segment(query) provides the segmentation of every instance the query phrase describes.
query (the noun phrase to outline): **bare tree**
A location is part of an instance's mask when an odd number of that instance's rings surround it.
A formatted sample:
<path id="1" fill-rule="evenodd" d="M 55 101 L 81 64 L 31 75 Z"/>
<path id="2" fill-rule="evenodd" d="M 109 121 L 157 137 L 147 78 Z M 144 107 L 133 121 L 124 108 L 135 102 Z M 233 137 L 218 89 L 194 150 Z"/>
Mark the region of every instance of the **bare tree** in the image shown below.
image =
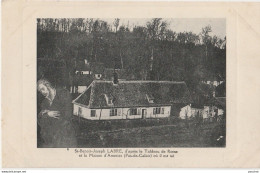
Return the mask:
<path id="1" fill-rule="evenodd" d="M 165 38 L 165 34 L 167 31 L 167 26 L 168 26 L 167 22 L 162 20 L 162 18 L 155 18 L 148 22 L 147 22 L 146 26 L 147 28 L 148 36 L 151 40 L 151 50 L 150 67 L 150 71 L 153 71 L 153 65 L 154 57 L 155 41 L 157 40 L 161 40 Z"/>
<path id="2" fill-rule="evenodd" d="M 120 19 L 118 18 L 116 18 L 113 23 L 116 29 L 116 34 L 117 32 L 117 30 L 119 26 Z"/>
<path id="3" fill-rule="evenodd" d="M 203 28 L 202 29 L 201 35 L 203 44 L 205 45 L 206 49 L 205 51 L 206 61 L 208 60 L 208 46 L 210 42 L 211 38 L 209 35 L 210 32 L 212 32 L 211 26 L 209 25 Z"/>

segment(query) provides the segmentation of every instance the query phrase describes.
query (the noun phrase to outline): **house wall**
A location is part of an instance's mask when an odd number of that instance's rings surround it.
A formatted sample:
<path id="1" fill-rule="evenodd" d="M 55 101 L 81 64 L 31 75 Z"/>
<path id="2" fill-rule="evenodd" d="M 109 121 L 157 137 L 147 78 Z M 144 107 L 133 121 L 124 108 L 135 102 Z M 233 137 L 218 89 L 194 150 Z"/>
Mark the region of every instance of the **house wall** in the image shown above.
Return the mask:
<path id="1" fill-rule="evenodd" d="M 79 75 L 77 74 L 82 75 L 87 75 L 91 74 L 91 71 L 76 71 L 75 74 L 76 74 Z"/>
<path id="2" fill-rule="evenodd" d="M 110 116 L 110 109 L 92 109 L 92 110 L 96 110 L 96 116 L 91 118 L 91 109 L 80 106 L 76 105 L 78 104 L 74 104 L 74 108 L 73 113 L 74 115 L 78 115 L 79 106 L 82 110 L 82 114 L 81 117 L 91 120 L 104 120 L 123 119 L 132 119 L 151 118 L 161 118 L 168 117 L 170 116 L 171 108 L 170 106 L 164 106 L 159 108 L 164 108 L 164 113 L 162 114 L 153 114 L 153 108 L 155 107 L 143 107 L 137 108 L 137 114 L 139 115 L 130 115 L 130 108 L 116 108 L 117 110 L 117 116 Z M 142 109 L 145 109 L 147 113 L 145 114 L 147 115 L 142 116 Z"/>
<path id="3" fill-rule="evenodd" d="M 210 85 L 212 85 L 217 86 L 221 84 L 222 83 L 224 82 L 222 81 L 204 81 L 202 82 Z"/>
<path id="4" fill-rule="evenodd" d="M 190 117 L 192 116 L 191 107 L 192 106 L 188 105 L 182 108 L 181 109 L 179 116 L 181 119 L 191 118 Z"/>
<path id="5" fill-rule="evenodd" d="M 204 109 L 194 108 L 193 108 L 189 105 L 186 106 L 181 109 L 180 116 L 180 118 L 183 119 L 194 117 L 198 115 L 199 113 L 199 116 L 204 116 L 202 115 L 206 112 L 205 111 Z"/>
<path id="6" fill-rule="evenodd" d="M 83 93 L 87 88 L 87 86 L 78 86 L 78 93 Z"/>
<path id="7" fill-rule="evenodd" d="M 224 113 L 224 110 L 222 109 L 220 109 L 215 106 L 209 107 L 211 106 L 204 106 L 204 108 L 202 113 L 204 120 L 205 118 L 214 117 L 215 114 L 214 109 L 218 109 L 218 116 L 221 115 L 225 114 Z"/>
<path id="8" fill-rule="evenodd" d="M 171 112 L 171 107 L 169 106 L 164 106 L 166 107 L 162 107 L 160 108 L 164 108 L 164 114 L 153 114 L 153 108 L 157 108 L 155 107 L 151 107 L 147 108 L 147 115 L 144 117 L 149 118 L 162 118 L 169 117 Z"/>
<path id="9" fill-rule="evenodd" d="M 218 109 L 218 115 L 223 115 L 224 114 L 224 110 L 222 109 Z"/>
<path id="10" fill-rule="evenodd" d="M 89 71 L 82 71 L 82 74 L 91 74 L 91 72 Z"/>
<path id="11" fill-rule="evenodd" d="M 204 108 L 202 114 L 203 119 L 209 118 L 210 114 L 210 107 L 208 106 L 204 106 Z"/>
<path id="12" fill-rule="evenodd" d="M 88 116 L 89 114 L 90 116 L 90 109 L 80 106 L 76 104 L 73 104 L 73 113 L 74 115 L 79 116 L 79 109 L 80 107 L 81 111 L 80 117 L 86 118 L 87 120 Z"/>
<path id="13" fill-rule="evenodd" d="M 209 106 L 204 106 L 204 108 L 203 109 L 193 108 L 189 105 L 186 106 L 182 108 L 181 109 L 180 114 L 180 118 L 183 119 L 194 117 L 199 113 L 199 115 L 203 117 L 203 119 L 208 119 L 206 118 L 214 117 L 215 114 L 214 109 L 218 109 L 218 115 L 222 115 L 224 114 L 224 110 L 222 109 L 220 109 L 214 106 L 213 107 Z"/>
<path id="14" fill-rule="evenodd" d="M 191 108 L 191 116 L 193 117 L 198 116 L 196 115 L 202 116 L 203 109 L 195 108 Z"/>

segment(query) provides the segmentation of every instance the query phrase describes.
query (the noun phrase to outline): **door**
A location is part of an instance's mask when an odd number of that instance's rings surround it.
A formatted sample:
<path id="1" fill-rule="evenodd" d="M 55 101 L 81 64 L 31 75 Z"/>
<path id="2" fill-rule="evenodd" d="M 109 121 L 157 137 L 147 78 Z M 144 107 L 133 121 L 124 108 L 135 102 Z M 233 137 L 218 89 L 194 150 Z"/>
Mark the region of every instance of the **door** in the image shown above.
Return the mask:
<path id="1" fill-rule="evenodd" d="M 147 110 L 146 109 L 142 109 L 142 118 L 145 119 L 147 112 Z"/>

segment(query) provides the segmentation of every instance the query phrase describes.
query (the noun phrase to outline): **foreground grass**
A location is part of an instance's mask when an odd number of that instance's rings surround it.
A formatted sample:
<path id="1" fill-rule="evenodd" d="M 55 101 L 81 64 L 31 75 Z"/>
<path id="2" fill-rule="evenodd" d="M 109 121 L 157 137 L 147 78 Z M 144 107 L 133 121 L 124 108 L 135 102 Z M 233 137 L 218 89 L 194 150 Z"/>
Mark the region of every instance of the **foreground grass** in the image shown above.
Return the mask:
<path id="1" fill-rule="evenodd" d="M 223 122 L 201 123 L 203 122 L 190 121 L 171 119 L 167 119 L 161 120 L 155 119 L 153 120 L 137 120 L 123 121 L 101 122 L 84 122 L 83 120 L 78 124 L 79 128 L 78 141 L 79 145 L 78 147 L 86 148 L 97 147 L 95 148 L 104 147 L 151 147 L 225 147 L 225 142 L 226 130 L 225 123 Z"/>

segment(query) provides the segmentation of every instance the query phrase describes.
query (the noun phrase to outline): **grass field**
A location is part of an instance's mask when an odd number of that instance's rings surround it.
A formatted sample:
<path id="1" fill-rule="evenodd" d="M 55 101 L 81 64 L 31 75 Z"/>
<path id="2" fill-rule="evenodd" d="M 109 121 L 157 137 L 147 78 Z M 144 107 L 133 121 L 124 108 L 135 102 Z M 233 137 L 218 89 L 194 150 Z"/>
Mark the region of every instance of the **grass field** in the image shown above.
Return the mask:
<path id="1" fill-rule="evenodd" d="M 188 121 L 184 120 L 170 119 L 152 119 L 148 120 L 130 120 L 96 121 L 88 121 L 82 120 L 79 122 L 75 120 L 75 124 L 79 127 L 78 141 L 79 147 L 84 148 L 90 148 L 94 147 L 98 148 L 109 147 L 113 148 L 114 147 L 146 147 L 144 148 L 153 147 L 225 147 L 226 130 L 225 121 L 219 122 L 204 123 L 193 120 Z"/>

